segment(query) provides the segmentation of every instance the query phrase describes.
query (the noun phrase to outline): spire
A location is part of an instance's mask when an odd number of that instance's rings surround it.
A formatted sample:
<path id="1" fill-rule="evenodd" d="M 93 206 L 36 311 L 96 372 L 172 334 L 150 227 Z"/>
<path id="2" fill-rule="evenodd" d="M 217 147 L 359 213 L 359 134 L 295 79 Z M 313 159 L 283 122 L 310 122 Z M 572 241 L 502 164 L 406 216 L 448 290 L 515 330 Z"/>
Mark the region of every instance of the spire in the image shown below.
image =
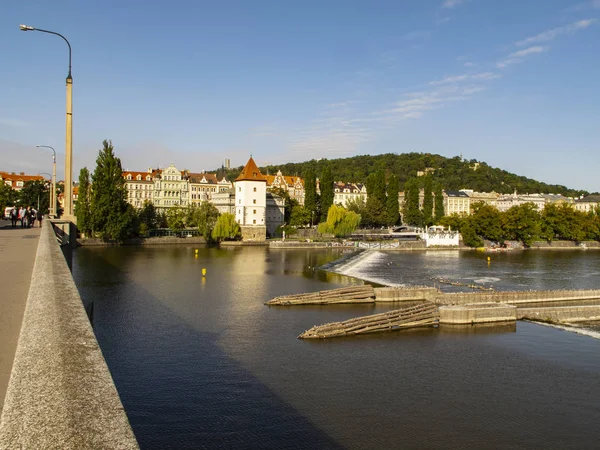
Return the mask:
<path id="1" fill-rule="evenodd" d="M 235 181 L 265 181 L 266 183 L 266 178 L 262 175 L 256 164 L 251 156 L 244 168 L 242 170 L 240 174 Z"/>

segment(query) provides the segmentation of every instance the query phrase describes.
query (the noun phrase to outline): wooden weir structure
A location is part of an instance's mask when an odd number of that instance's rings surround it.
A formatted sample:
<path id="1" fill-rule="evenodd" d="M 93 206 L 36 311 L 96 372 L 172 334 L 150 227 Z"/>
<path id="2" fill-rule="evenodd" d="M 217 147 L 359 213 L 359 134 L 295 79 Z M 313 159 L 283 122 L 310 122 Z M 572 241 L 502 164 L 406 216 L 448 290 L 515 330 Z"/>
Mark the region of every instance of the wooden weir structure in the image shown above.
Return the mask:
<path id="1" fill-rule="evenodd" d="M 336 322 L 315 326 L 298 336 L 299 339 L 321 339 L 387 331 L 393 331 L 413 327 L 432 326 L 439 323 L 439 312 L 437 306 L 431 302 L 427 301 L 418 305 L 377 314 L 351 319 L 341 322 Z"/>
<path id="2" fill-rule="evenodd" d="M 316 304 L 336 304 L 359 303 L 374 303 L 376 297 L 374 288 L 370 285 L 362 285 L 301 294 L 296 294 L 277 297 L 265 303 L 267 305 L 278 305 L 282 306 Z"/>

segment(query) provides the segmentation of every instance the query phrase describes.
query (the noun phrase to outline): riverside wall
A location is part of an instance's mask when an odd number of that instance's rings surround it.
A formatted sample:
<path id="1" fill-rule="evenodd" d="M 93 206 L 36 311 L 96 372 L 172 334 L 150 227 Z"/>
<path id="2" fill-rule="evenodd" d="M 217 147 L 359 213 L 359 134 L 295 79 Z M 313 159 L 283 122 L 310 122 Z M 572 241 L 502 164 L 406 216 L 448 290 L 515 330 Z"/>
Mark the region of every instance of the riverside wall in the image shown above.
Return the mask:
<path id="1" fill-rule="evenodd" d="M 443 305 L 458 305 L 482 303 L 504 303 L 518 306 L 530 303 L 535 303 L 542 302 L 550 304 L 555 302 L 593 300 L 600 300 L 600 290 L 551 290 L 547 291 L 506 291 L 484 292 L 452 293 L 441 294 L 430 300 L 435 303 Z"/>
<path id="2" fill-rule="evenodd" d="M 57 241 L 53 226 L 48 222 L 42 227 L 18 344 L 0 422 L 0 449 L 42 448 L 85 449 L 107 448 L 132 449 L 139 448 L 113 381 L 94 334 L 71 274 Z"/>

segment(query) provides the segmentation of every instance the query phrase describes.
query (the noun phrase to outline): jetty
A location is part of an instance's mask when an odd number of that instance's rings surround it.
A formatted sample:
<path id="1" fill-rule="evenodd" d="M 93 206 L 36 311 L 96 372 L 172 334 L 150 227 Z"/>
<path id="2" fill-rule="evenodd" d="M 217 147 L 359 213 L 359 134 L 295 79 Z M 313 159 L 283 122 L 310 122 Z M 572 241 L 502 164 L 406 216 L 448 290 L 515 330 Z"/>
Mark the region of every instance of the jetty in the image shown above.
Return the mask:
<path id="1" fill-rule="evenodd" d="M 424 302 L 417 305 L 382 313 L 351 319 L 341 322 L 328 323 L 323 325 L 315 326 L 299 335 L 298 339 L 321 339 L 371 333 L 386 331 L 393 331 L 408 328 L 438 325 L 439 318 L 439 314 L 437 306 L 430 302 Z"/>

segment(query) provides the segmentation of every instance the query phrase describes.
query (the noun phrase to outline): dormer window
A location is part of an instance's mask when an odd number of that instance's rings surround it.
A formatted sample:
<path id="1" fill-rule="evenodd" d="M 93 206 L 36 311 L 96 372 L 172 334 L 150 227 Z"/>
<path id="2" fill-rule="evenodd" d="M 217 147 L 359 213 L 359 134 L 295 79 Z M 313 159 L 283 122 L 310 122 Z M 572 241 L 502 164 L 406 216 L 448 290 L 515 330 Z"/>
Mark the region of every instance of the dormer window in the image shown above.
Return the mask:
<path id="1" fill-rule="evenodd" d="M 127 176 L 127 180 L 131 180 L 132 178 L 131 174 L 128 174 Z"/>
<path id="2" fill-rule="evenodd" d="M 140 181 L 141 179 L 141 175 L 137 175 L 136 180 Z"/>

